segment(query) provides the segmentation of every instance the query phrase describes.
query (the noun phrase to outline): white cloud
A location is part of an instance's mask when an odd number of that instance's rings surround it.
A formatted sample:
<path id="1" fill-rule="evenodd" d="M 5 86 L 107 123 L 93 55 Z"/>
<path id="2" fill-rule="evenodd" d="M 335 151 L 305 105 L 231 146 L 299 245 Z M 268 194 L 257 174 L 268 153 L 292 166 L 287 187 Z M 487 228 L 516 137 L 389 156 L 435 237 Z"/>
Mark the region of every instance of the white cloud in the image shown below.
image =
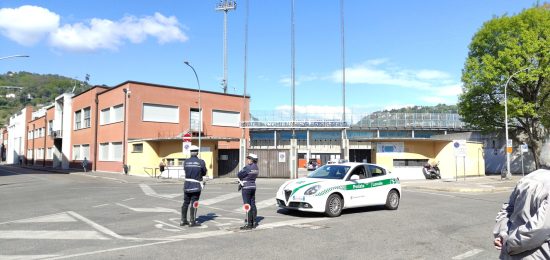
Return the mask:
<path id="1" fill-rule="evenodd" d="M 305 82 L 309 82 L 317 80 L 321 79 L 320 78 L 320 77 L 314 74 L 310 74 L 308 75 L 301 75 L 295 78 L 295 84 L 296 86 L 300 85 Z M 291 86 L 292 84 L 292 78 L 288 76 L 284 76 L 279 79 L 279 83 L 285 86 Z"/>
<path id="2" fill-rule="evenodd" d="M 411 72 L 404 70 L 391 70 L 374 68 L 363 65 L 359 65 L 351 68 L 346 68 L 346 83 L 353 84 L 364 84 L 387 85 L 391 85 L 411 88 L 426 89 L 430 87 L 430 83 L 420 80 Z M 342 70 L 338 70 L 332 73 L 332 77 L 333 81 L 341 83 L 342 77 Z"/>
<path id="3" fill-rule="evenodd" d="M 0 9 L 0 33 L 12 40 L 27 46 L 35 44 L 42 40 L 45 36 L 49 36 L 50 45 L 61 50 L 76 51 L 93 51 L 103 49 L 115 50 L 126 42 L 141 43 L 149 37 L 154 38 L 160 44 L 177 41 L 184 42 L 188 40 L 175 16 L 165 16 L 159 13 L 149 16 L 139 18 L 131 15 L 124 17 L 118 21 L 97 18 L 93 18 L 86 22 L 60 25 L 60 15 L 41 7 L 27 5 L 15 9 L 7 8 Z"/>
<path id="4" fill-rule="evenodd" d="M 434 80 L 445 79 L 449 78 L 449 74 L 441 71 L 433 70 L 422 70 L 417 72 L 416 76 L 418 79 L 427 80 Z"/>
<path id="5" fill-rule="evenodd" d="M 88 25 L 81 23 L 70 25 L 64 25 L 51 34 L 50 41 L 53 47 L 74 51 L 92 51 L 100 49 L 108 49 L 115 50 L 127 40 L 133 43 L 141 43 L 149 36 L 156 38 L 160 44 L 175 41 L 185 42 L 188 38 L 181 30 L 176 17 L 166 17 L 156 12 L 155 15 L 142 18 L 137 18 L 133 16 L 127 16 L 117 22 L 105 19 L 92 19 Z"/>
<path id="6" fill-rule="evenodd" d="M 4 8 L 0 9 L 0 31 L 2 35 L 22 45 L 29 46 L 36 44 L 52 31 L 58 28 L 60 19 L 59 15 L 52 12 L 47 9 L 36 6 L 26 5 L 16 8 Z"/>
<path id="7" fill-rule="evenodd" d="M 462 94 L 462 85 L 460 84 L 456 84 L 452 85 L 439 87 L 434 87 L 434 88 L 439 96 L 444 96 L 448 97 L 451 96 L 455 97 L 461 94 Z"/>

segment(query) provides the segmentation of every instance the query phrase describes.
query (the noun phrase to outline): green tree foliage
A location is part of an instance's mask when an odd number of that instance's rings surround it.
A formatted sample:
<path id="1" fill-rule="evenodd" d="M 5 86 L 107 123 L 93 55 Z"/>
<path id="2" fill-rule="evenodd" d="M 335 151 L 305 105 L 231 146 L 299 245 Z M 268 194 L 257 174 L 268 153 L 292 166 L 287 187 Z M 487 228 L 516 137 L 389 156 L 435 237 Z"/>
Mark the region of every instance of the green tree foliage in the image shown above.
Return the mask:
<path id="1" fill-rule="evenodd" d="M 56 97 L 64 93 L 71 92 L 75 88 L 74 93 L 77 94 L 90 88 L 87 81 L 82 82 L 77 80 L 57 75 L 44 75 L 26 72 L 9 72 L 5 74 L 0 74 L 0 123 L 2 126 L 8 124 L 9 117 L 27 105 L 31 105 L 37 109 L 41 107 L 52 103 Z M 6 97 L 11 94 L 16 97 Z"/>
<path id="2" fill-rule="evenodd" d="M 458 113 L 458 109 L 456 105 L 439 104 L 435 106 L 412 106 L 395 109 L 376 111 L 364 117 L 358 122 L 353 125 L 362 126 L 376 124 L 375 121 L 382 119 L 387 119 L 386 123 L 389 125 L 398 125 L 402 123 L 400 122 L 391 121 L 393 120 L 389 118 L 394 118 L 394 120 L 401 120 L 405 117 L 395 115 L 401 113 L 413 113 L 424 114 L 428 113 L 433 114 L 454 114 Z M 389 114 L 396 116 L 394 117 L 388 117 Z"/>
<path id="3" fill-rule="evenodd" d="M 463 91 L 458 103 L 459 111 L 465 122 L 486 132 L 502 131 L 505 125 L 504 92 L 506 82 L 510 79 L 507 87 L 508 123 L 511 135 L 518 141 L 526 141 L 534 153 L 536 166 L 540 167 L 540 154 L 543 142 L 550 124 L 550 69 L 549 65 L 550 57 L 550 9 L 548 5 L 544 5 L 525 10 L 515 16 L 508 16 L 496 17 L 484 24 L 474 36 L 469 47 L 469 52 L 462 75 Z"/>

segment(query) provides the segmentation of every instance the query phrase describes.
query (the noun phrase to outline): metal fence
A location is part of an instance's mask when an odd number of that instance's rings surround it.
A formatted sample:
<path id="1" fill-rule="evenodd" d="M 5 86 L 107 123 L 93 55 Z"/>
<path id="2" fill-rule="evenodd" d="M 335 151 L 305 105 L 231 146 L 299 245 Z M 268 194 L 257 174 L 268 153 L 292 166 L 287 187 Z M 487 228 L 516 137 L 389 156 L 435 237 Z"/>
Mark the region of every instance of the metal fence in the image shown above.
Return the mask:
<path id="1" fill-rule="evenodd" d="M 352 113 L 348 115 L 345 121 L 342 120 L 341 114 L 313 113 L 296 113 L 294 123 L 292 120 L 292 116 L 289 112 L 269 111 L 251 111 L 251 121 L 241 122 L 241 126 L 247 128 L 350 128 L 403 128 L 407 129 L 418 128 L 441 129 L 462 129 L 466 127 L 459 114 L 453 113 L 386 113 L 356 114 Z"/>

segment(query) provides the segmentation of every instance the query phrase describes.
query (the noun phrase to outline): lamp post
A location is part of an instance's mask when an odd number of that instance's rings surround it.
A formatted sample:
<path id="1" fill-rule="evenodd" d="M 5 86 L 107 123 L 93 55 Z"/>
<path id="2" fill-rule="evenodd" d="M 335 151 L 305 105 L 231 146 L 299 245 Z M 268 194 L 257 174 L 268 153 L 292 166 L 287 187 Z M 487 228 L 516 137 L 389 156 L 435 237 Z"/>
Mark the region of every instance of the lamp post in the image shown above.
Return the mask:
<path id="1" fill-rule="evenodd" d="M 509 153 L 508 149 L 510 148 L 511 149 L 512 145 L 510 144 L 509 146 L 508 142 L 509 138 L 508 131 L 508 126 L 507 105 L 507 87 L 511 79 L 517 74 L 530 68 L 532 67 L 527 67 L 515 72 L 515 73 L 509 76 L 506 82 L 504 90 L 504 95 L 505 115 L 505 135 L 506 141 L 505 139 L 506 149 L 506 163 L 507 167 L 506 178 L 509 178 L 511 174 L 510 171 L 510 155 L 511 151 Z"/>
<path id="2" fill-rule="evenodd" d="M 12 55 L 10 56 L 0 57 L 0 60 L 12 58 L 22 58 L 24 57 L 27 58 L 31 56 L 27 55 Z"/>
<path id="3" fill-rule="evenodd" d="M 192 69 L 196 78 L 197 83 L 198 87 L 199 94 L 198 98 L 199 112 L 199 133 L 198 137 L 199 149 L 199 155 L 200 157 L 201 149 L 201 145 L 202 125 L 202 116 L 201 97 L 201 89 L 199 79 L 197 75 L 196 71 L 192 65 L 187 61 L 184 61 L 184 63 Z"/>

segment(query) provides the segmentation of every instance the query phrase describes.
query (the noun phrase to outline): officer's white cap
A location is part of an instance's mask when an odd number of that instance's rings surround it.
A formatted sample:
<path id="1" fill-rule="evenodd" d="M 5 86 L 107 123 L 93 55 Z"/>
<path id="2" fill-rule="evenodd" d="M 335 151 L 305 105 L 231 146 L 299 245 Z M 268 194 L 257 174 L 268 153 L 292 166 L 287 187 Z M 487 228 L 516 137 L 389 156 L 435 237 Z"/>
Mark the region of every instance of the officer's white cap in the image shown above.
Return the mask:
<path id="1" fill-rule="evenodd" d="M 190 145 L 192 146 L 188 149 L 191 151 L 199 151 L 199 147 L 194 145 Z"/>
<path id="2" fill-rule="evenodd" d="M 247 157 L 249 159 L 257 160 L 258 158 L 259 157 L 255 154 L 250 153 Z"/>

